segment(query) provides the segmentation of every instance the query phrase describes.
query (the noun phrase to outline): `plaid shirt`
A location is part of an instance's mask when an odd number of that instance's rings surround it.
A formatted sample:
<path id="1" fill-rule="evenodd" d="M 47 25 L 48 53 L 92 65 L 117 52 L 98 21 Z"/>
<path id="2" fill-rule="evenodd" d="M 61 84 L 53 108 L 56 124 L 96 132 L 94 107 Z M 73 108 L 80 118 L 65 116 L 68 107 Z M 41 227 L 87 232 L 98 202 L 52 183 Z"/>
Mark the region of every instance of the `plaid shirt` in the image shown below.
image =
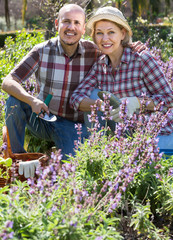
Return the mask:
<path id="1" fill-rule="evenodd" d="M 115 69 L 114 75 L 107 56 L 102 55 L 94 65 L 87 76 L 78 87 L 74 92 L 71 98 L 70 103 L 73 108 L 77 110 L 81 101 L 85 98 L 90 96 L 93 89 L 98 88 L 98 89 L 108 91 L 114 94 L 119 98 L 136 96 L 137 97 L 142 97 L 142 94 L 145 93 L 147 97 L 152 98 L 155 106 L 163 101 L 165 104 L 164 111 L 173 107 L 173 92 L 170 87 L 169 84 L 157 63 L 154 59 L 149 52 L 145 51 L 139 53 L 135 52 L 134 54 L 130 48 L 125 48 L 119 67 Z M 167 125 L 160 133 L 166 134 L 170 134 L 173 130 L 173 108 Z"/>
<path id="2" fill-rule="evenodd" d="M 54 114 L 65 118 L 69 120 L 83 122 L 83 113 L 70 108 L 69 103 L 70 97 L 79 84 L 88 72 L 100 54 L 95 44 L 90 41 L 82 40 L 79 43 L 78 49 L 71 59 L 67 56 L 66 56 L 62 47 L 60 43 L 59 37 L 48 40 L 49 41 L 36 45 L 27 55 L 15 68 L 11 73 L 13 75 L 22 82 L 29 78 L 35 72 L 36 79 L 39 86 L 40 90 L 38 98 L 44 101 L 46 97 L 49 93 L 53 93 L 52 99 L 49 105 L 49 111 Z"/>

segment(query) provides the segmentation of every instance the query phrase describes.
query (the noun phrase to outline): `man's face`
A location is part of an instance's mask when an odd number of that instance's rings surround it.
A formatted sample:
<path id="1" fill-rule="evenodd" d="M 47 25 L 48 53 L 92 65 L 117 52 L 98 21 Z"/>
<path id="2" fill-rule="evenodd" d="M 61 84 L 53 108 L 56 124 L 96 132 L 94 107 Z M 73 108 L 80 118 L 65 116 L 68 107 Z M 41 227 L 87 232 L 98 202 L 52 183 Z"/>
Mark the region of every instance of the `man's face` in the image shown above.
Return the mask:
<path id="1" fill-rule="evenodd" d="M 85 17 L 83 13 L 79 10 L 74 8 L 75 9 L 67 9 L 61 12 L 59 17 L 59 21 L 57 23 L 56 21 L 56 26 L 59 33 L 59 38 L 60 36 L 61 43 L 64 48 L 68 46 L 72 46 L 74 47 L 78 45 L 78 43 L 82 36 L 85 32 Z"/>

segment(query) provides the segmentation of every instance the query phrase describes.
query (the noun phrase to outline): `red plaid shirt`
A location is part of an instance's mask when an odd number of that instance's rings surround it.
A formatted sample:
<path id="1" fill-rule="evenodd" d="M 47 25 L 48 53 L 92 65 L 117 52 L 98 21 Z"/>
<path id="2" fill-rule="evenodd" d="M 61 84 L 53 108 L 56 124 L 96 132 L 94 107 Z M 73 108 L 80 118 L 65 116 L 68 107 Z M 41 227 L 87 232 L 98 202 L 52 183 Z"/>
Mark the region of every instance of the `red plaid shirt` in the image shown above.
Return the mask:
<path id="1" fill-rule="evenodd" d="M 84 78 L 100 54 L 95 44 L 90 41 L 82 40 L 79 43 L 77 51 L 73 57 L 71 58 L 65 55 L 64 51 L 61 45 L 58 37 L 49 40 L 43 43 L 36 45 L 27 55 L 15 68 L 11 73 L 13 75 L 22 82 L 29 78 L 35 72 L 36 79 L 40 88 L 40 90 L 38 98 L 44 101 L 46 97 L 49 93 L 53 93 L 52 99 L 49 105 L 49 111 L 54 114 L 68 119 L 74 121 L 83 121 L 83 113 L 70 108 L 69 103 L 70 97 L 79 84 Z"/>
<path id="2" fill-rule="evenodd" d="M 140 53 L 134 52 L 129 48 L 125 48 L 119 67 L 116 69 L 114 75 L 112 72 L 112 68 L 110 64 L 107 56 L 102 55 L 94 65 L 87 76 L 78 87 L 74 92 L 71 98 L 70 103 L 73 108 L 77 110 L 81 101 L 85 98 L 90 96 L 93 89 L 98 88 L 101 90 L 109 91 L 114 94 L 119 98 L 136 96 L 141 98 L 143 93 L 154 101 L 155 106 L 163 101 L 165 104 L 165 111 L 169 108 L 173 108 L 173 93 L 169 84 L 160 68 L 158 64 L 147 50 Z M 166 127 L 162 131 L 163 134 L 170 134 L 173 130 L 173 109 Z"/>

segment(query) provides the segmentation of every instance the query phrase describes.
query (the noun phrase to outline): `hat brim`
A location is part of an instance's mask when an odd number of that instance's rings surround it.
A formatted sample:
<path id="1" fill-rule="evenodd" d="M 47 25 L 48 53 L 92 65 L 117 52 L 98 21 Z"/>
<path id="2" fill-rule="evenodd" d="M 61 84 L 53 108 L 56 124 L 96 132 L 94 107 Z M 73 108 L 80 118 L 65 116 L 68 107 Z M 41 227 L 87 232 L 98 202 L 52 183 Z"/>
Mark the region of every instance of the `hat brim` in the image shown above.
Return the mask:
<path id="1" fill-rule="evenodd" d="M 107 20 L 118 24 L 125 28 L 127 30 L 130 37 L 132 36 L 132 31 L 129 25 L 126 21 L 124 21 L 115 15 L 111 14 L 101 14 L 99 15 L 100 14 L 96 15 L 90 18 L 86 24 L 86 30 L 87 34 L 91 36 L 92 30 L 93 32 L 94 24 L 97 22 L 101 20 Z"/>

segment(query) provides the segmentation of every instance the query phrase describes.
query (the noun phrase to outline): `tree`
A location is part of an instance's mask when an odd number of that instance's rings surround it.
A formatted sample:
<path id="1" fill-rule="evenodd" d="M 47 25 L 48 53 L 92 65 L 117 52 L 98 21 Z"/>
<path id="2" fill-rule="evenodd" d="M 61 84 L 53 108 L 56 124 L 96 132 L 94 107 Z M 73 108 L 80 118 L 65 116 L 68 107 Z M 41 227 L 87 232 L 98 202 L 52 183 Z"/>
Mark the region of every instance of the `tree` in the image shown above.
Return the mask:
<path id="1" fill-rule="evenodd" d="M 8 0 L 5 0 L 5 6 L 4 4 L 5 8 L 5 17 L 7 28 L 8 29 L 10 29 L 10 20 L 9 7 Z"/>
<path id="2" fill-rule="evenodd" d="M 168 13 L 168 9 L 170 9 L 170 4 L 171 6 L 170 0 L 165 0 L 165 6 L 166 4 L 165 11 L 165 15 L 166 17 Z"/>
<path id="3" fill-rule="evenodd" d="M 23 0 L 22 7 L 22 21 L 23 25 L 24 25 L 26 13 L 27 7 L 27 0 Z"/>
<path id="4" fill-rule="evenodd" d="M 138 0 L 130 0 L 131 5 L 132 9 L 132 17 L 133 21 L 135 21 L 137 17 L 142 15 L 143 10 L 147 10 L 148 6 L 148 2 L 147 4 L 148 1 Z"/>

